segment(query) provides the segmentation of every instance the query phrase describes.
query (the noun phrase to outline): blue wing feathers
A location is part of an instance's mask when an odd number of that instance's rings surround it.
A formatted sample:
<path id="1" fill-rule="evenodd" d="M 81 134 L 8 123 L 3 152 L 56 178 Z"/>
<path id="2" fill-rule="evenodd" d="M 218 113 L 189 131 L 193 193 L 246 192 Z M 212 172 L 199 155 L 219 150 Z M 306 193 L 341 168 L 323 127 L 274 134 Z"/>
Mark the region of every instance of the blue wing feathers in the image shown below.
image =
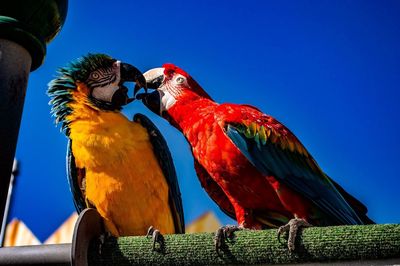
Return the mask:
<path id="1" fill-rule="evenodd" d="M 334 224 L 364 224 L 355 212 L 349 205 L 335 187 L 323 173 L 317 169 L 313 169 L 310 165 L 311 158 L 299 154 L 295 154 L 287 149 L 285 150 L 274 143 L 268 141 L 260 147 L 260 142 L 246 136 L 233 126 L 228 125 L 225 131 L 228 136 L 250 162 L 265 175 L 272 175 L 283 183 L 309 199 L 316 204 L 319 208 L 332 217 Z"/>
<path id="2" fill-rule="evenodd" d="M 76 168 L 74 155 L 73 155 L 71 146 L 72 144 L 72 140 L 68 140 L 67 149 L 66 168 L 68 181 L 73 198 L 73 201 L 76 209 L 78 213 L 79 213 L 85 209 L 86 207 L 85 199 L 83 197 L 80 187 L 78 183 L 78 169 Z"/>
<path id="3" fill-rule="evenodd" d="M 134 121 L 139 123 L 146 128 L 149 134 L 153 149 L 169 186 L 170 192 L 170 202 L 171 210 L 174 216 L 174 220 L 177 233 L 184 233 L 184 224 L 183 207 L 181 199 L 181 195 L 175 170 L 171 155 L 166 142 L 159 131 L 151 121 L 145 116 L 141 114 L 136 114 L 134 117 Z M 83 177 L 78 176 L 85 172 L 79 170 L 76 166 L 74 157 L 71 146 L 72 140 L 69 139 L 67 147 L 67 151 L 66 166 L 68 181 L 73 198 L 74 204 L 78 213 L 82 212 L 86 207 L 86 202 L 85 200 L 79 184 Z"/>
<path id="4" fill-rule="evenodd" d="M 179 187 L 178 181 L 172 157 L 166 142 L 161 133 L 157 128 L 145 115 L 139 113 L 134 116 L 133 120 L 139 123 L 146 128 L 149 134 L 151 143 L 152 143 L 154 152 L 157 158 L 161 168 L 169 186 L 170 194 L 170 203 L 171 211 L 173 212 L 176 231 L 178 233 L 184 233 L 184 222 L 183 207 L 181 197 L 181 193 Z"/>

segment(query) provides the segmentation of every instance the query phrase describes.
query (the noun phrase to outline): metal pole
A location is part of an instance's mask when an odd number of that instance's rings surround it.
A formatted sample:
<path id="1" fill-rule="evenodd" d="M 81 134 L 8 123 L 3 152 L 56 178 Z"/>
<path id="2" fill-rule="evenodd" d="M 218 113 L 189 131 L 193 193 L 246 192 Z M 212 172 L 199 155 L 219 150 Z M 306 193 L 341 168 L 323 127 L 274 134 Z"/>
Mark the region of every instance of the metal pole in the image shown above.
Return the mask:
<path id="1" fill-rule="evenodd" d="M 18 166 L 18 162 L 15 158 L 14 160 L 13 167 L 11 176 L 10 180 L 10 184 L 9 186 L 7 199 L 5 207 L 4 216 L 2 223 L 0 234 L 0 247 L 4 246 L 5 237 L 9 211 L 12 197 L 13 188 L 15 180 L 19 172 Z"/>
<path id="2" fill-rule="evenodd" d="M 67 0 L 2 0 L 0 3 L 0 221 L 3 221 L 12 167 L 20 125 L 27 84 L 30 71 L 37 69 L 42 64 L 46 51 L 46 44 L 52 40 L 61 29 L 66 17 L 68 2 Z"/>
<path id="3" fill-rule="evenodd" d="M 0 249 L 0 265 L 71 265 L 71 244 L 54 244 L 50 245 L 23 246 L 19 247 L 5 247 Z"/>
<path id="4" fill-rule="evenodd" d="M 30 53 L 22 46 L 15 42 L 4 39 L 0 39 L 0 126 L 0 179 L 2 180 L 0 190 L 0 205 L 0 218 L 2 221 L 5 210 L 5 204 L 7 197 L 13 162 L 19 130 L 29 73 L 30 73 L 32 59 Z"/>

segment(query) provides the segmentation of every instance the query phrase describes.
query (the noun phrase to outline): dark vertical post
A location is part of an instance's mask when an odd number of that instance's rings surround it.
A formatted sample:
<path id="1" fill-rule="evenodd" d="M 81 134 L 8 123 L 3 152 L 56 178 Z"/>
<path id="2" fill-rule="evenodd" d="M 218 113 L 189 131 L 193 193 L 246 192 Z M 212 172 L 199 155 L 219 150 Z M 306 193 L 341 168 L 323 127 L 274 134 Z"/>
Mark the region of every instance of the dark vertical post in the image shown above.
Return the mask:
<path id="1" fill-rule="evenodd" d="M 2 225 L 1 223 L 0 240 L 0 247 L 4 247 L 6 229 L 7 221 L 10 207 L 12 199 L 13 185 L 14 187 L 15 180 L 19 173 L 18 164 L 18 160 L 14 159 L 11 176 L 10 179 L 8 193 L 6 202 L 5 207 L 4 215 Z"/>
<path id="2" fill-rule="evenodd" d="M 5 205 L 7 197 L 12 167 L 21 118 L 25 95 L 32 60 L 28 51 L 20 45 L 14 42 L 4 39 L 0 39 L 0 172 L 1 176 L 0 199 L 1 204 L 0 209 L 1 218 L 3 217 Z"/>
<path id="3" fill-rule="evenodd" d="M 19 130 L 27 85 L 30 71 L 37 69 L 42 64 L 46 51 L 46 43 L 50 42 L 60 30 L 65 20 L 67 8 L 67 0 L 2 0 L 0 3 L 0 223 L 2 222 L 5 208 L 13 162 Z"/>

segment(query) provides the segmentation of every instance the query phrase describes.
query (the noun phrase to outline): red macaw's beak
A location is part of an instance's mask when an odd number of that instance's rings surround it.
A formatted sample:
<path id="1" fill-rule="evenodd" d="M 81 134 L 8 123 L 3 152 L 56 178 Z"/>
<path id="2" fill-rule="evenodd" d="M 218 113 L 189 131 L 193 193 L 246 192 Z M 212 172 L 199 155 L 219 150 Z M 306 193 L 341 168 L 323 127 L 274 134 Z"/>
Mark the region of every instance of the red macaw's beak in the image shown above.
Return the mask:
<path id="1" fill-rule="evenodd" d="M 148 93 L 143 93 L 137 94 L 141 87 L 135 86 L 134 92 L 136 99 L 140 99 L 147 108 L 158 115 L 161 115 L 161 98 L 160 91 L 157 89 L 162 86 L 164 78 L 164 68 L 154 68 L 144 73 L 143 75 L 146 81 L 147 89 L 155 89 L 155 91 Z"/>

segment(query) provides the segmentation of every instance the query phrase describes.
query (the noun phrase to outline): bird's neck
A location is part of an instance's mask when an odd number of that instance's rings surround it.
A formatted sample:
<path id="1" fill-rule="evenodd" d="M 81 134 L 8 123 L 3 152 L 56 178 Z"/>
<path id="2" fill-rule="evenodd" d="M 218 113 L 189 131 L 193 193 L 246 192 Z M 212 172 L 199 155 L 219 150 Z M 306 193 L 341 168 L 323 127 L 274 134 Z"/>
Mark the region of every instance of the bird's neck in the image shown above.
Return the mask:
<path id="1" fill-rule="evenodd" d="M 72 107 L 72 112 L 67 118 L 69 122 L 69 128 L 70 132 L 69 137 L 72 139 L 79 135 L 86 136 L 94 135 L 95 134 L 100 136 L 102 133 L 106 134 L 110 134 L 114 132 L 125 125 L 127 126 L 130 122 L 122 113 L 114 111 L 104 111 L 96 109 L 84 104 L 78 104 Z"/>
<path id="2" fill-rule="evenodd" d="M 116 111 L 102 110 L 98 108 L 93 106 L 93 104 L 86 102 L 87 103 L 78 102 L 74 102 L 69 105 L 70 106 L 72 110 L 71 114 L 67 116 L 68 121 L 72 122 L 81 121 L 96 121 L 96 123 L 99 123 L 106 122 L 102 119 L 105 117 L 115 117 L 124 116 L 119 112 L 121 111 Z"/>
<path id="3" fill-rule="evenodd" d="M 191 98 L 180 98 L 165 114 L 166 119 L 174 126 L 185 134 L 197 123 L 201 120 L 203 120 L 205 116 L 213 115 L 216 108 L 219 105 L 211 99 L 203 97 Z"/>
<path id="4" fill-rule="evenodd" d="M 85 85 L 79 84 L 76 90 L 71 93 L 72 97 L 72 101 L 68 105 L 69 109 L 71 110 L 70 115 L 66 116 L 66 120 L 69 124 L 69 128 L 70 132 L 83 132 L 87 134 L 94 132 L 98 132 L 102 127 L 104 130 L 108 130 L 117 124 L 121 124 L 128 122 L 128 119 L 118 111 L 109 111 L 101 110 L 88 100 L 88 89 Z"/>

